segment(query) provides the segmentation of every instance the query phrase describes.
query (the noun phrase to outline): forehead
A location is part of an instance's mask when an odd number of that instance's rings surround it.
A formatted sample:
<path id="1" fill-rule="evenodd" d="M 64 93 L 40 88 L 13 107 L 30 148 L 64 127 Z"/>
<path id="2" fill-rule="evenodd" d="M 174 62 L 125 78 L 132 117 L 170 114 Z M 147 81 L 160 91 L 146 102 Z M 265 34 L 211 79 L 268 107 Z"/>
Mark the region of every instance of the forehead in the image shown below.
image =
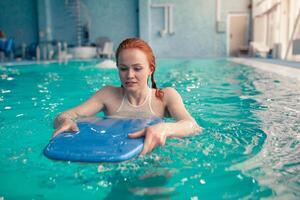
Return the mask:
<path id="1" fill-rule="evenodd" d="M 137 62 L 144 63 L 148 63 L 147 55 L 142 51 L 138 49 L 134 48 L 130 48 L 132 49 L 125 49 L 120 52 L 118 58 L 118 60 L 120 64 L 137 63 Z"/>

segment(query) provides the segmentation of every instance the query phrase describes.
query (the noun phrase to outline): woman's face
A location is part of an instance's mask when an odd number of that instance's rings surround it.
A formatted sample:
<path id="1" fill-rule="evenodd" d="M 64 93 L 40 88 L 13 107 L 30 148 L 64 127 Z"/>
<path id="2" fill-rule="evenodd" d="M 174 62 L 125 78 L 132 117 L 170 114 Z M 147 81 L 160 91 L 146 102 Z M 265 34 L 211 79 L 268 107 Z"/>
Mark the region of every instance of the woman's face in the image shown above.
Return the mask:
<path id="1" fill-rule="evenodd" d="M 147 82 L 148 78 L 151 74 L 152 73 L 150 69 L 148 60 L 146 54 L 142 51 L 138 49 L 126 49 L 122 50 L 119 54 L 118 61 L 118 67 L 120 79 L 124 88 L 129 91 L 134 91 L 138 90 L 143 89 L 147 86 Z"/>

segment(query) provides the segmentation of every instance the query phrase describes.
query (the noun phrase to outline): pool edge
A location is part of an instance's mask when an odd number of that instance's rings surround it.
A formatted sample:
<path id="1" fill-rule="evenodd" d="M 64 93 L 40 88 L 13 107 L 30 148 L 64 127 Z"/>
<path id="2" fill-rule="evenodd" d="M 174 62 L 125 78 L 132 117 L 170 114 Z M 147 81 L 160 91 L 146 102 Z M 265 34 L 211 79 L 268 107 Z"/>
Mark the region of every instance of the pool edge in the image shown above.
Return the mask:
<path id="1" fill-rule="evenodd" d="M 300 81 L 300 69 L 295 68 L 285 65 L 270 63 L 259 61 L 249 58 L 227 58 L 228 61 L 233 62 L 238 64 L 242 64 L 259 69 L 266 71 L 275 73 L 288 77 L 298 79 L 296 80 Z"/>

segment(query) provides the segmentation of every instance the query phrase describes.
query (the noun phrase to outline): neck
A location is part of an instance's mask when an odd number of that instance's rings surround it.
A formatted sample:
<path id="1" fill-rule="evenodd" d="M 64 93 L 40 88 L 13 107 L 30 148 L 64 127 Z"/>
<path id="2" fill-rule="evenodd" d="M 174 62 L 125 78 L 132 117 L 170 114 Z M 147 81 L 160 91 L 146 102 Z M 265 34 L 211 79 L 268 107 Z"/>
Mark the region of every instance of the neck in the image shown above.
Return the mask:
<path id="1" fill-rule="evenodd" d="M 137 106 L 143 103 L 146 99 L 148 95 L 149 89 L 149 88 L 147 85 L 145 88 L 135 91 L 128 91 L 125 89 L 124 88 L 125 96 L 126 94 L 128 100 L 130 104 Z"/>

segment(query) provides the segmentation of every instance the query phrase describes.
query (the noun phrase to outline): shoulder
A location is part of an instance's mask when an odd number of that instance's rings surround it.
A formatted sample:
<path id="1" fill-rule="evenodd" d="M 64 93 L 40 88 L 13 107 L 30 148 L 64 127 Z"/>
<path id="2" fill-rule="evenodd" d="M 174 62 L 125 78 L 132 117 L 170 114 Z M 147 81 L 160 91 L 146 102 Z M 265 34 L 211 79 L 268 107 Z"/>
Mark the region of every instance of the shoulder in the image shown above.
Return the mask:
<path id="1" fill-rule="evenodd" d="M 177 101 L 180 100 L 181 102 L 181 97 L 179 93 L 176 90 L 176 89 L 169 87 L 165 87 L 167 88 L 162 89 L 162 91 L 164 94 L 163 98 L 166 103 L 169 103 L 173 101 Z"/>
<path id="2" fill-rule="evenodd" d="M 180 96 L 180 95 L 176 90 L 176 89 L 169 87 L 165 87 L 167 88 L 162 89 L 162 93 L 163 92 L 165 97 L 169 97 Z"/>
<path id="3" fill-rule="evenodd" d="M 169 95 L 176 94 L 180 94 L 176 91 L 177 90 L 171 87 L 167 87 L 162 89 L 161 89 L 165 94 Z"/>
<path id="4" fill-rule="evenodd" d="M 120 87 L 110 86 L 112 85 L 108 85 L 106 86 L 105 86 L 97 91 L 97 93 L 114 93 L 122 91 L 121 90 L 121 88 Z"/>
<path id="5" fill-rule="evenodd" d="M 122 88 L 121 87 L 117 87 L 108 85 L 109 86 L 106 86 L 100 89 L 96 92 L 96 96 L 99 98 L 104 97 L 110 97 L 118 95 L 118 96 L 121 95 L 122 91 Z"/>

